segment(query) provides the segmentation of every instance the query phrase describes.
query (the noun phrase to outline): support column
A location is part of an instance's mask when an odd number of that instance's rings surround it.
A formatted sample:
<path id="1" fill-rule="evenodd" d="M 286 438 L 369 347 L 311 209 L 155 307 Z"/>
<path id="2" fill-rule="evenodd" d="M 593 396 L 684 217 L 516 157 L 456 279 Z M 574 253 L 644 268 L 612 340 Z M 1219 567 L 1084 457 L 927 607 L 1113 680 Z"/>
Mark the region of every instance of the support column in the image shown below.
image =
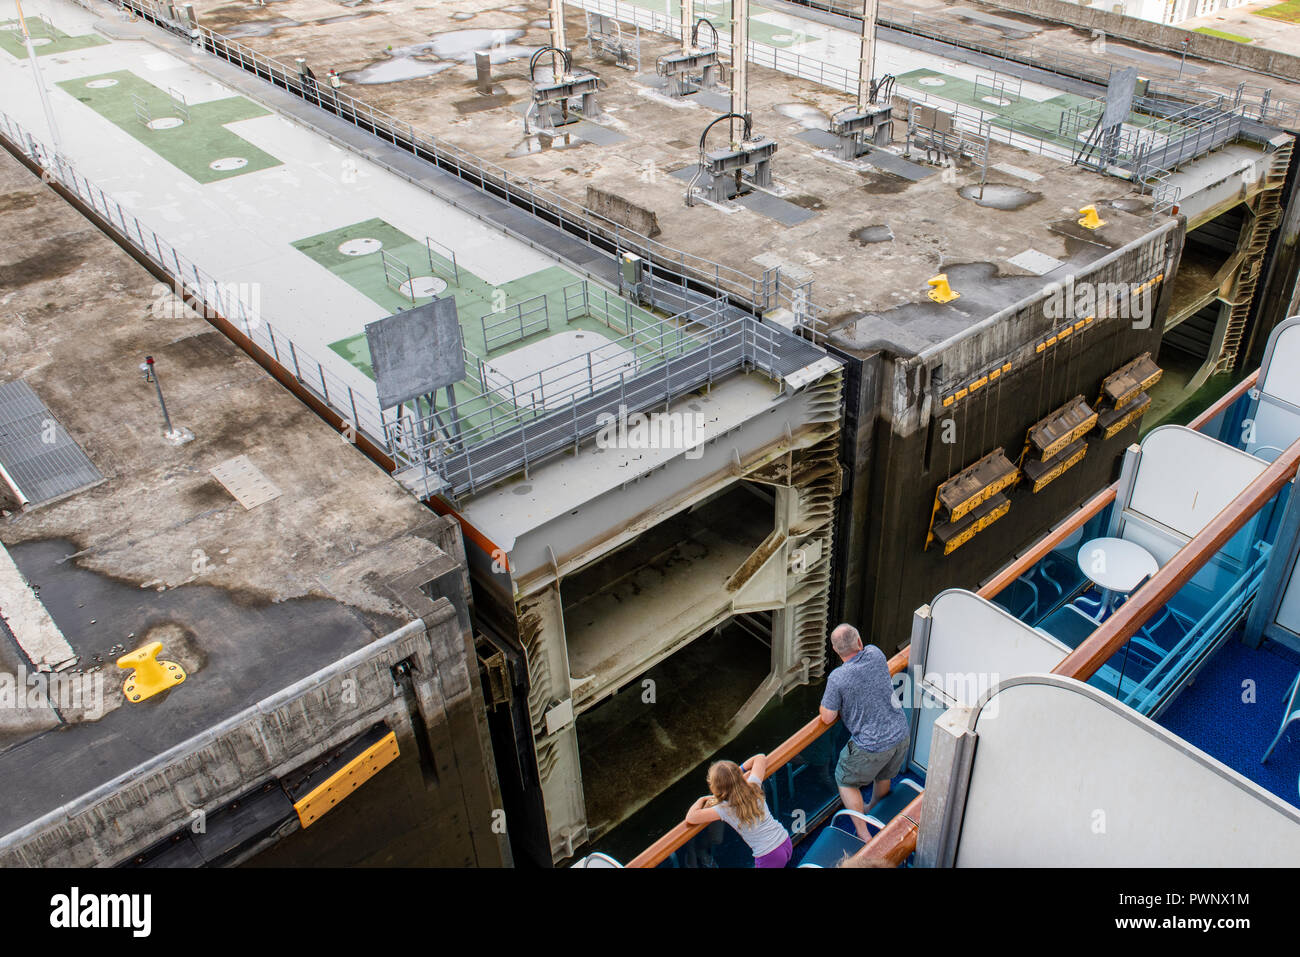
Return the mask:
<path id="1" fill-rule="evenodd" d="M 563 8 L 563 0 L 550 0 L 551 45 L 560 50 L 568 50 Z M 563 77 L 563 60 L 558 54 L 552 53 L 552 62 L 554 81 L 559 82 Z"/>
<path id="2" fill-rule="evenodd" d="M 859 113 L 865 112 L 870 102 L 870 88 L 873 77 L 878 0 L 863 0 L 862 31 L 860 42 L 859 77 L 857 101 L 857 109 Z"/>
<path id="3" fill-rule="evenodd" d="M 732 45 L 731 82 L 731 112 L 748 117 L 748 30 L 749 0 L 732 0 L 731 41 Z M 732 150 L 739 148 L 739 139 L 737 135 L 737 120 L 733 118 L 728 122 Z"/>

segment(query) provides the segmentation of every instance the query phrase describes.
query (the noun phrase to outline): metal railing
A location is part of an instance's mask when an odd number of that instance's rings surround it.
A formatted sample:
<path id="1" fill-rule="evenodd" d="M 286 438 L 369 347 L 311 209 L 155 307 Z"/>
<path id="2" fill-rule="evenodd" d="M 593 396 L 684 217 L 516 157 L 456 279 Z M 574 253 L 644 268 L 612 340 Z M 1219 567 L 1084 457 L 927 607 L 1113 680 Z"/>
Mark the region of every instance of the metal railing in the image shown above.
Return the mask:
<path id="1" fill-rule="evenodd" d="M 385 429 L 376 394 L 349 385 L 265 318 L 256 303 L 245 302 L 246 284 L 218 281 L 75 169 L 68 160 L 55 154 L 8 115 L 0 111 L 0 135 L 44 170 L 45 174 L 93 210 L 122 242 L 161 269 L 172 280 L 176 295 L 204 317 L 224 319 L 297 383 L 375 447 L 382 448 Z"/>
<path id="2" fill-rule="evenodd" d="M 426 236 L 425 241 L 431 273 L 437 275 L 440 271 L 459 286 L 460 278 L 457 259 L 455 251 L 431 238 Z"/>
<path id="3" fill-rule="evenodd" d="M 414 304 L 416 300 L 414 280 L 409 266 L 402 260 L 383 249 L 379 249 L 379 253 L 386 286 L 405 297 Z"/>
<path id="4" fill-rule="evenodd" d="M 657 275 L 709 296 L 724 295 L 737 305 L 757 314 L 790 303 L 797 287 L 783 283 L 774 290 L 765 286 L 761 279 L 735 268 L 671 247 L 596 214 L 578 202 L 530 181 L 447 141 L 417 129 L 413 125 L 348 94 L 303 78 L 295 68 L 202 26 L 194 29 L 169 17 L 165 8 L 154 0 L 116 0 L 121 7 L 191 42 L 196 48 L 204 50 L 441 169 L 451 172 L 488 194 L 501 198 L 595 247 L 617 255 L 629 251 L 654 264 Z M 411 175 L 373 157 L 368 159 L 409 179 Z M 536 242 L 506 228 L 507 232 L 536 247 Z"/>
<path id="5" fill-rule="evenodd" d="M 417 469 L 429 487 L 440 486 L 454 495 L 471 492 L 516 471 L 529 469 L 562 449 L 573 448 L 603 425 L 603 416 L 648 409 L 742 369 L 755 369 L 777 380 L 824 357 L 824 353 L 801 338 L 734 312 L 721 296 L 672 318 L 637 327 L 635 311 L 630 334 L 515 379 L 494 371 L 489 360 L 478 364 L 482 391 L 439 408 L 404 411 L 397 423 L 389 423 L 386 438 L 399 470 Z"/>
<path id="6" fill-rule="evenodd" d="M 488 356 L 499 347 L 521 341 L 539 332 L 549 331 L 550 325 L 548 300 L 545 294 L 520 301 L 498 312 L 490 312 L 479 318 L 485 346 L 485 352 Z"/>

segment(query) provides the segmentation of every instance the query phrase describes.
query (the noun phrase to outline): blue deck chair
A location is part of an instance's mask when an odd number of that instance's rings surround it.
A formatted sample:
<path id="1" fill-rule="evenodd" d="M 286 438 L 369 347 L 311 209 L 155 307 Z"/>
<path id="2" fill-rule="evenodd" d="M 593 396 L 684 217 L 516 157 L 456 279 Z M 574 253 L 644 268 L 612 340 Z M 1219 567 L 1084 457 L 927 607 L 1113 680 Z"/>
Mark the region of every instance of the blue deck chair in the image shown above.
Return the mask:
<path id="1" fill-rule="evenodd" d="M 904 778 L 894 784 L 889 794 L 863 815 L 849 809 L 842 809 L 833 815 L 830 825 L 824 829 L 802 860 L 799 867 L 834 867 L 846 856 L 852 856 L 866 844 L 854 833 L 845 832 L 834 825 L 842 816 L 862 820 L 878 831 L 907 807 L 923 790 L 912 779 Z"/>
<path id="2" fill-rule="evenodd" d="M 1300 680 L 1300 674 L 1298 672 L 1287 693 L 1287 701 L 1282 722 L 1277 734 L 1262 758 L 1260 763 L 1266 763 L 1288 727 L 1292 723 L 1300 721 Z"/>

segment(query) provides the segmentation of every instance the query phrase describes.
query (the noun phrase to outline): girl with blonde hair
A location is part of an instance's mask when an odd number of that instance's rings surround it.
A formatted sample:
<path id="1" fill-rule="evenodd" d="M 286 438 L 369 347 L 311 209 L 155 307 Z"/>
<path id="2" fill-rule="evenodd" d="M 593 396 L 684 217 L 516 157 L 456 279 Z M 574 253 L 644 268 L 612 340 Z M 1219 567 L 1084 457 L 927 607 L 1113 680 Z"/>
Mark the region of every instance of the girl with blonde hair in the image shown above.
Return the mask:
<path id="1" fill-rule="evenodd" d="M 767 756 L 759 753 L 739 766 L 733 761 L 717 761 L 709 767 L 707 782 L 711 795 L 699 798 L 688 812 L 685 819 L 687 824 L 696 825 L 722 820 L 738 832 L 750 847 L 758 868 L 785 868 L 792 855 L 792 841 L 786 829 L 771 816 L 760 785 L 766 776 Z"/>

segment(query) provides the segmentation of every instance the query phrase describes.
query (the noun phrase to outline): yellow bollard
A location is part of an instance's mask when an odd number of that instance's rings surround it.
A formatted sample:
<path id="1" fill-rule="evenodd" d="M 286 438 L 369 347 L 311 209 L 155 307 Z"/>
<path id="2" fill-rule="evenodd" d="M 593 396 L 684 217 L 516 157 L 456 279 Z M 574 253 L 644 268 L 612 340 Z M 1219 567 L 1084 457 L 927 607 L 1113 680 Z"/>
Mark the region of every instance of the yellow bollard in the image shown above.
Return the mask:
<path id="1" fill-rule="evenodd" d="M 154 641 L 117 659 L 116 664 L 120 669 L 134 669 L 134 673 L 125 682 L 123 690 L 128 701 L 139 702 L 181 683 L 186 679 L 186 672 L 175 662 L 157 660 L 157 656 L 162 650 L 162 643 Z"/>
<path id="2" fill-rule="evenodd" d="M 946 303 L 959 298 L 961 294 L 951 289 L 946 272 L 927 281 L 932 288 L 929 292 L 929 298 L 938 303 Z"/>
<path id="3" fill-rule="evenodd" d="M 1102 220 L 1099 216 L 1095 206 L 1090 205 L 1077 210 L 1083 217 L 1077 221 L 1080 226 L 1090 230 L 1094 230 L 1106 225 L 1106 221 Z"/>

